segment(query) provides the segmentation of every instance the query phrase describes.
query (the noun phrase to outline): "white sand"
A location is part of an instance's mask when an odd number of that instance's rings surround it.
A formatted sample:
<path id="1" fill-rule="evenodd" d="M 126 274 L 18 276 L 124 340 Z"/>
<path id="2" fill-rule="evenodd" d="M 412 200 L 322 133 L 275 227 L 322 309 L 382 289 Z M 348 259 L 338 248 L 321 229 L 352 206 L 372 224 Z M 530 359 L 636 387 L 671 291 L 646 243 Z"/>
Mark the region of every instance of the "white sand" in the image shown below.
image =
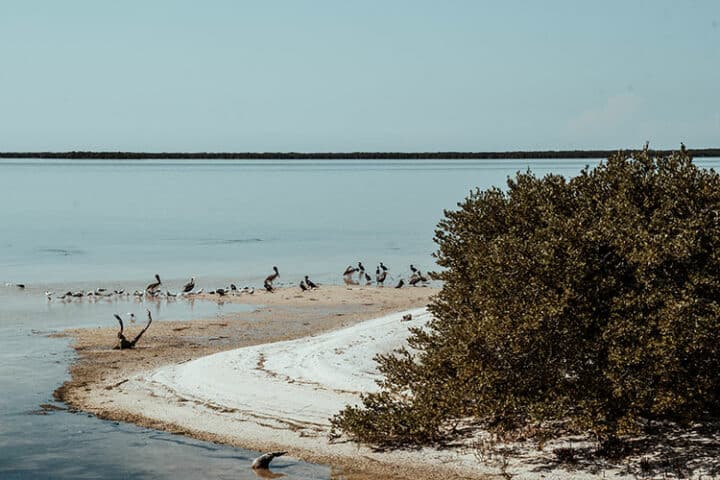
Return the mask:
<path id="1" fill-rule="evenodd" d="M 263 417 L 270 416 L 280 422 L 298 424 L 327 424 L 328 418 L 348 404 L 357 403 L 358 393 L 378 390 L 374 380 L 378 377 L 373 359 L 375 354 L 388 352 L 403 344 L 409 334 L 408 326 L 422 326 L 430 316 L 424 309 L 416 309 L 408 312 L 414 316 L 410 322 L 400 322 L 401 314 L 395 314 L 364 322 L 355 326 L 312 337 L 255 346 L 214 354 L 188 363 L 162 368 L 145 377 L 145 381 L 173 392 L 178 396 L 200 402 L 210 401 L 217 406 L 249 412 L 261 412 Z"/>

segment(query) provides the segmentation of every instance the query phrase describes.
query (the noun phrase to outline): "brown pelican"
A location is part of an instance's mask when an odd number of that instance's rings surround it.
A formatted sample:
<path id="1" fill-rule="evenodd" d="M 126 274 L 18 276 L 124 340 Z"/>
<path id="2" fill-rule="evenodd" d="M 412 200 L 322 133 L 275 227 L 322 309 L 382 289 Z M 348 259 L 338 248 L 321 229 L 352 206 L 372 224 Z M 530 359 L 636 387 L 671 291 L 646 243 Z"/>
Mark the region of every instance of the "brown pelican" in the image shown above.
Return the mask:
<path id="1" fill-rule="evenodd" d="M 289 452 L 286 451 L 278 451 L 266 453 L 255 459 L 252 463 L 251 468 L 256 469 L 268 469 L 270 464 L 274 458 L 285 455 Z"/>
<path id="2" fill-rule="evenodd" d="M 345 270 L 343 274 L 343 276 L 349 276 L 358 271 L 358 269 L 350 265 Z"/>
<path id="3" fill-rule="evenodd" d="M 127 340 L 123 333 L 124 329 L 124 326 L 121 318 L 118 314 L 114 314 L 114 316 L 118 321 L 120 326 L 120 330 L 117 335 L 117 336 L 120 341 L 119 345 L 115 348 L 124 349 L 130 349 L 134 348 L 137 343 L 152 323 L 152 319 L 150 310 L 147 310 L 148 320 L 147 324 L 138 334 L 132 341 Z"/>
<path id="4" fill-rule="evenodd" d="M 306 285 L 311 289 L 315 289 L 319 288 L 316 284 L 309 279 L 308 275 L 307 275 L 304 277 Z"/>
<path id="5" fill-rule="evenodd" d="M 195 285 L 195 277 L 191 277 L 190 281 L 183 286 L 183 288 L 182 292 L 184 293 L 188 293 L 192 291 L 194 289 Z"/>
<path id="6" fill-rule="evenodd" d="M 404 280 L 401 278 L 398 283 L 394 288 L 398 289 L 403 287 L 404 285 Z"/>
<path id="7" fill-rule="evenodd" d="M 268 283 L 272 283 L 275 279 L 279 277 L 279 272 L 277 266 L 273 266 L 273 269 L 274 273 L 266 277 L 265 281 L 263 282 Z"/>
<path id="8" fill-rule="evenodd" d="M 151 283 L 146 287 L 145 292 L 149 294 L 153 293 L 161 284 L 162 283 L 158 274 L 155 275 L 156 282 Z"/>
<path id="9" fill-rule="evenodd" d="M 381 271 L 381 267 L 377 267 L 379 268 L 376 268 L 376 281 L 379 286 L 383 286 L 383 284 L 386 278 L 387 274 L 388 273 L 384 270 Z"/>

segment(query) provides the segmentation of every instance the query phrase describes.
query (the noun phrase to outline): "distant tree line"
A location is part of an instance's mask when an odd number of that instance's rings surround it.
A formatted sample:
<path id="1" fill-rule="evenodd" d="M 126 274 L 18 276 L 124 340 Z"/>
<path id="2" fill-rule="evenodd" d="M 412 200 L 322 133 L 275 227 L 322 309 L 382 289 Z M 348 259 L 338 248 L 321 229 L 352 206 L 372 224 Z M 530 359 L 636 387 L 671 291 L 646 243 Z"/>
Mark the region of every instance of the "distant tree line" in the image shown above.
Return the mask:
<path id="1" fill-rule="evenodd" d="M 245 159 L 330 160 L 353 159 L 543 159 L 604 159 L 616 154 L 618 150 L 547 150 L 541 151 L 477 152 L 311 152 L 307 153 L 295 152 L 173 152 L 105 152 L 83 151 L 55 152 L 0 152 L 0 158 L 34 158 L 57 159 Z M 720 157 L 720 148 L 688 149 L 688 153 L 694 157 Z M 668 156 L 672 150 L 649 150 L 653 156 Z"/>

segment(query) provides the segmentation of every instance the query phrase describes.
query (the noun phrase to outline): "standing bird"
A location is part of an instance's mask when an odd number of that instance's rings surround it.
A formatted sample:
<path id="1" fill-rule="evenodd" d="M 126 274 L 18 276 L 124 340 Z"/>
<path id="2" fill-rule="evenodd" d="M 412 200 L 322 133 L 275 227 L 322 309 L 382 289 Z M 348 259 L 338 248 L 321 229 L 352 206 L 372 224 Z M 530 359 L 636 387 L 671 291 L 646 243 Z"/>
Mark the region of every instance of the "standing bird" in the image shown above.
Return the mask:
<path id="1" fill-rule="evenodd" d="M 420 277 L 417 273 L 413 273 L 409 280 L 409 284 L 412 286 L 416 286 L 420 281 Z"/>
<path id="2" fill-rule="evenodd" d="M 311 289 L 315 289 L 319 288 L 316 284 L 309 279 L 308 275 L 307 275 L 304 277 L 306 285 Z"/>
<path id="3" fill-rule="evenodd" d="M 274 289 L 271 282 L 270 282 L 266 279 L 264 283 L 264 287 L 266 291 L 271 293 L 275 290 Z"/>
<path id="4" fill-rule="evenodd" d="M 384 262 L 380 262 L 380 267 L 383 271 L 387 271 L 389 269 L 382 263 Z"/>
<path id="5" fill-rule="evenodd" d="M 344 278 L 346 276 L 350 276 L 354 273 L 358 271 L 358 269 L 350 265 L 345 270 L 343 274 Z"/>
<path id="6" fill-rule="evenodd" d="M 376 268 L 376 282 L 379 286 L 383 286 L 383 284 L 386 278 L 387 274 L 388 273 L 384 270 L 381 271 L 381 267 L 377 267 L 379 268 Z"/>
<path id="7" fill-rule="evenodd" d="M 403 287 L 404 285 L 404 280 L 401 278 L 398 283 L 394 288 L 399 289 Z"/>
<path id="8" fill-rule="evenodd" d="M 372 282 L 371 276 L 370 276 L 366 271 L 364 275 L 365 277 L 366 285 L 370 285 Z"/>
<path id="9" fill-rule="evenodd" d="M 192 291 L 194 289 L 195 285 L 195 277 L 193 276 L 188 283 L 184 284 L 182 292 L 184 293 L 188 293 Z"/>
<path id="10" fill-rule="evenodd" d="M 279 272 L 277 266 L 273 266 L 273 269 L 274 273 L 266 277 L 265 281 L 263 282 L 266 284 L 272 284 L 273 281 L 279 277 Z"/>
<path id="11" fill-rule="evenodd" d="M 274 458 L 284 455 L 288 453 L 287 451 L 278 451 L 266 453 L 255 459 L 252 463 L 251 468 L 254 469 L 268 469 L 270 464 Z"/>
<path id="12" fill-rule="evenodd" d="M 160 279 L 159 274 L 155 274 L 155 276 L 156 282 L 151 283 L 146 287 L 145 292 L 149 294 L 151 294 L 155 292 L 155 291 L 162 283 Z"/>
<path id="13" fill-rule="evenodd" d="M 299 283 L 299 287 L 300 287 L 302 291 L 304 291 L 308 290 L 308 288 L 305 284 L 304 280 L 303 280 Z"/>
<path id="14" fill-rule="evenodd" d="M 415 275 L 418 271 L 418 269 L 412 264 L 410 264 L 410 269 Z"/>
<path id="15" fill-rule="evenodd" d="M 362 263 L 363 262 L 358 262 L 358 269 L 360 273 L 360 276 L 363 276 L 365 269 Z"/>

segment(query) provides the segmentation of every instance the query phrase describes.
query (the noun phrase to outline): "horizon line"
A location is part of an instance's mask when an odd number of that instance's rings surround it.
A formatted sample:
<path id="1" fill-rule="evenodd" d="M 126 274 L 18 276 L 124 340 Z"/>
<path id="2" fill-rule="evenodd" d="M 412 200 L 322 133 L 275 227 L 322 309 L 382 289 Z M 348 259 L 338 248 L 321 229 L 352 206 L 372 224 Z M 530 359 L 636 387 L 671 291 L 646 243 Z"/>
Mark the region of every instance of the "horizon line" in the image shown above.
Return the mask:
<path id="1" fill-rule="evenodd" d="M 635 152 L 643 149 L 586 149 L 542 150 L 490 151 L 429 151 L 423 152 L 363 151 L 341 152 L 296 152 L 292 151 L 280 152 L 153 152 L 77 150 L 65 151 L 17 152 L 0 152 L 0 158 L 35 158 L 58 159 L 257 159 L 304 159 L 323 160 L 356 159 L 519 159 L 524 158 L 539 159 L 543 158 L 564 159 L 591 158 L 606 158 L 619 152 Z M 709 147 L 709 148 L 687 149 L 688 153 L 696 157 L 720 157 L 720 147 Z M 654 155 L 666 155 L 679 151 L 678 149 L 648 149 Z"/>

